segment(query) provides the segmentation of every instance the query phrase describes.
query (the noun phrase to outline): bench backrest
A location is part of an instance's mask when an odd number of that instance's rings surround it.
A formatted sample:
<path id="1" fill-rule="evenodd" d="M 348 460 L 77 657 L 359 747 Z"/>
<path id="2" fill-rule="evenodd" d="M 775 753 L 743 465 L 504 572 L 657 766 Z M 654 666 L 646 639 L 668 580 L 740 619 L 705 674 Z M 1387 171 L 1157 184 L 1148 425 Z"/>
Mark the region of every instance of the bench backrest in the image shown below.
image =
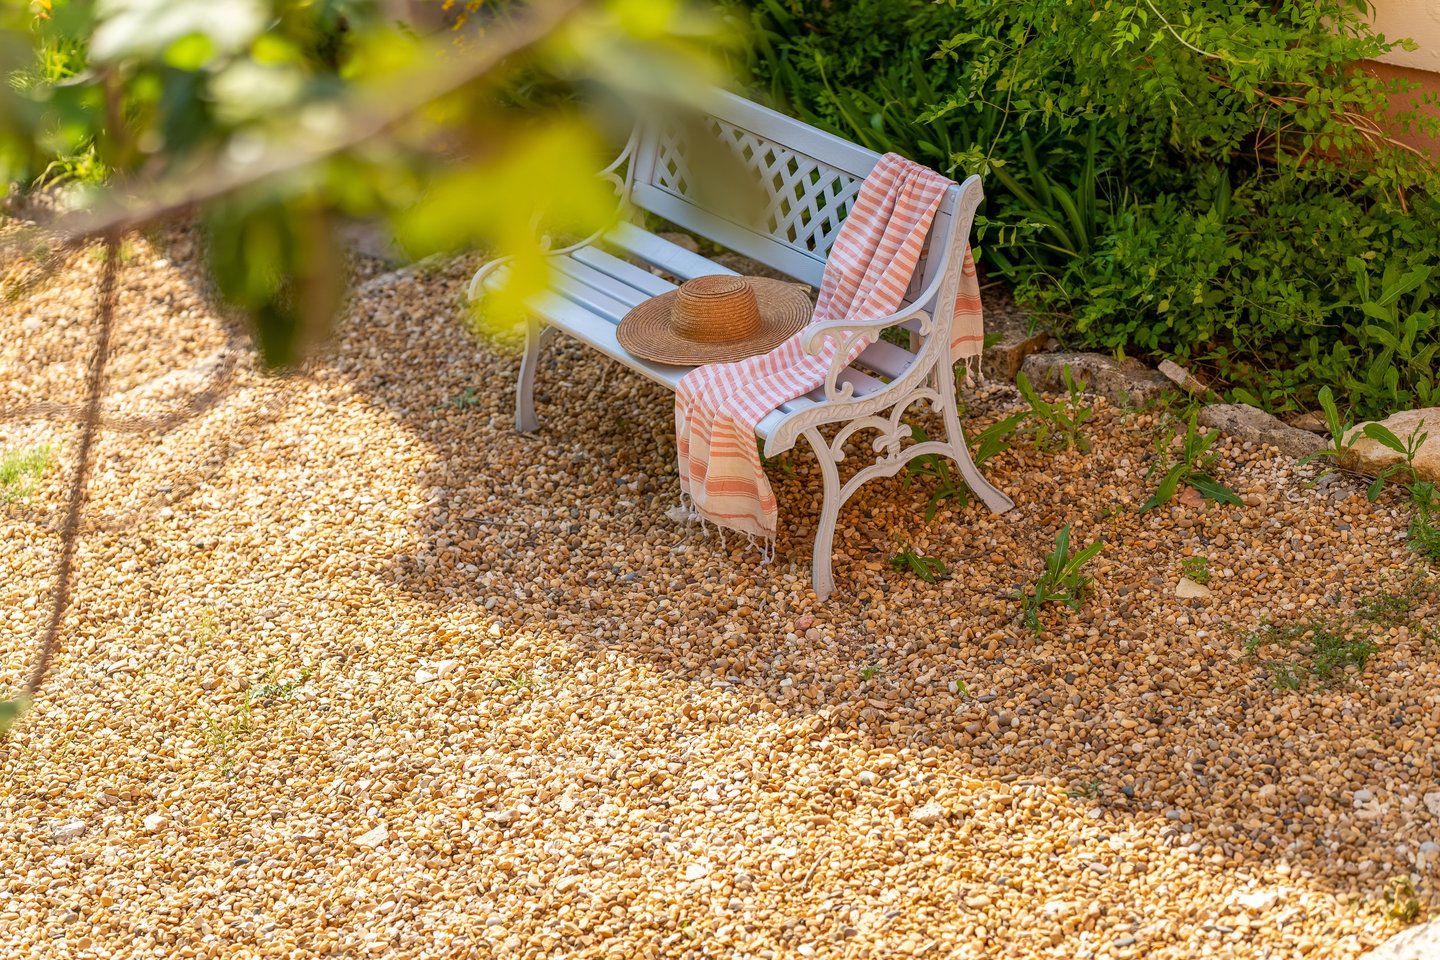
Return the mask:
<path id="1" fill-rule="evenodd" d="M 732 94 L 719 91 L 700 127 L 702 142 L 696 143 L 680 124 L 658 120 L 642 129 L 633 162 L 629 197 L 635 205 L 818 288 L 827 256 L 862 182 L 881 157 L 877 153 Z M 766 194 L 764 212 L 753 219 L 706 202 L 697 186 L 695 151 L 716 149 L 725 146 L 752 171 Z M 961 189 L 950 188 L 940 206 L 906 297 L 908 303 L 926 287 L 946 258 L 944 248 L 953 231 Z M 941 248 L 931 252 L 932 239 L 939 239 Z"/>

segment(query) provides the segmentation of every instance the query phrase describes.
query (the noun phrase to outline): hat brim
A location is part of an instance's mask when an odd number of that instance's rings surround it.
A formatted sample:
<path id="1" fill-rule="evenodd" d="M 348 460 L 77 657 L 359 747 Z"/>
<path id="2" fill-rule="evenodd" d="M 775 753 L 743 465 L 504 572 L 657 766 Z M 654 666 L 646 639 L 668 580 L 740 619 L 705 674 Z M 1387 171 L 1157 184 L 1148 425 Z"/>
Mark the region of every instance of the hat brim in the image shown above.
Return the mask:
<path id="1" fill-rule="evenodd" d="M 799 284 L 763 277 L 745 277 L 755 295 L 760 315 L 760 325 L 753 335 L 741 339 L 721 342 L 701 342 L 678 336 L 671 324 L 671 313 L 678 289 L 644 301 L 628 312 L 617 327 L 617 339 L 625 350 L 636 357 L 666 364 L 689 366 L 736 361 L 769 352 L 807 325 L 813 314 L 813 307 L 805 290 Z"/>

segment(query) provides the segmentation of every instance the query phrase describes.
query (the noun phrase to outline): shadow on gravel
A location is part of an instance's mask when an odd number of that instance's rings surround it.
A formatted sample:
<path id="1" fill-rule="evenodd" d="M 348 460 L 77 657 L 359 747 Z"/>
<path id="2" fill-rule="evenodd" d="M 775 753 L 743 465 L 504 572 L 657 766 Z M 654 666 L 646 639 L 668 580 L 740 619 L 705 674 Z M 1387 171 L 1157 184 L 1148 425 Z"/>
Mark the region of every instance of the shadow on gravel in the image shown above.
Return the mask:
<path id="1" fill-rule="evenodd" d="M 1092 454 L 1007 453 L 986 469 L 1022 505 L 1018 519 L 994 518 L 976 504 L 923 523 L 927 492 L 894 479 L 870 483 L 842 512 L 836 560 L 837 594 L 822 606 L 809 593 L 810 536 L 818 511 L 818 480 L 810 454 L 800 448 L 769 470 L 780 500 L 781 532 L 774 565 L 664 516 L 677 503 L 670 394 L 560 336 L 544 352 L 536 389 L 541 432 L 523 437 L 512 432 L 515 355 L 478 342 L 455 317 L 467 275 L 452 267 L 439 278 L 396 277 L 351 330 L 335 361 L 372 402 L 392 412 L 426 454 L 416 476 L 430 499 L 413 526 L 413 551 L 393 557 L 389 575 L 399 588 L 440 608 L 471 605 L 510 630 L 558 636 L 585 662 L 617 654 L 693 686 L 696 701 L 718 696 L 758 714 L 818 720 L 820 730 L 870 750 L 958 760 L 970 775 L 993 782 L 1061 784 L 1102 834 L 1139 835 L 1203 872 L 1222 870 L 1374 898 L 1387 878 L 1411 873 L 1407 854 L 1386 843 L 1369 844 L 1360 863 L 1352 793 L 1368 783 L 1433 781 L 1436 770 L 1423 749 L 1392 757 L 1365 746 L 1405 703 L 1373 711 L 1351 709 L 1358 690 L 1284 694 L 1243 657 L 1237 635 L 1279 605 L 1319 589 L 1329 604 L 1343 599 L 1326 562 L 1296 560 L 1258 600 L 1249 589 L 1226 606 L 1173 597 L 1174 572 L 1187 551 L 1203 548 L 1224 560 L 1250 541 L 1279 553 L 1291 534 L 1258 510 L 1231 520 L 1191 511 L 1173 523 L 1136 521 L 1134 494 L 1152 442 L 1112 408 L 1100 412 L 1097 428 L 1109 434 Z M 1051 630 L 1037 636 L 1018 627 L 1011 592 L 1037 575 L 1058 530 L 1068 522 L 1078 540 L 1107 539 L 1095 596 L 1076 616 L 1051 615 Z M 897 536 L 946 561 L 952 578 L 929 585 L 888 568 Z M 1098 869 L 1151 870 L 1110 853 Z M 838 811 L 859 802 L 840 791 L 823 801 Z"/>

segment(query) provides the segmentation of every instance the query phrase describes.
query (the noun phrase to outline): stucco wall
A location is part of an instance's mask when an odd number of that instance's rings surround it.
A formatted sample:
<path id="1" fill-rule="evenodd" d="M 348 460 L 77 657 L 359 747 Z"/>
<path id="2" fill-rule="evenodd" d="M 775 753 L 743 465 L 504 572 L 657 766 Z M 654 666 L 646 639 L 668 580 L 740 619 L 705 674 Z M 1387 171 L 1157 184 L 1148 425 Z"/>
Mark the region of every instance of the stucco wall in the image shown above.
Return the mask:
<path id="1" fill-rule="evenodd" d="M 1397 50 L 1381 59 L 1385 62 L 1411 69 L 1440 72 L 1440 0 L 1372 0 L 1375 11 L 1374 24 L 1376 30 L 1388 39 L 1411 38 L 1420 46 L 1414 51 Z"/>

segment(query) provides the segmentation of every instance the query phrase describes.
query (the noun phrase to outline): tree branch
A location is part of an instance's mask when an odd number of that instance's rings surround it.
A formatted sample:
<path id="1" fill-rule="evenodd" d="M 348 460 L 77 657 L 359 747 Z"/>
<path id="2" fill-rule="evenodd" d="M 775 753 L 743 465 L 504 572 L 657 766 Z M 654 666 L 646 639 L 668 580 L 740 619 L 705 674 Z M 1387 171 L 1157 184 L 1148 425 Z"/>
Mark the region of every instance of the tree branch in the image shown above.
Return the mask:
<path id="1" fill-rule="evenodd" d="M 184 212 L 195 206 L 293 172 L 373 140 L 415 115 L 419 108 L 456 91 L 500 65 L 502 61 L 544 40 L 580 10 L 587 0 L 556 0 L 541 5 L 528 17 L 485 36 L 478 47 L 467 49 L 463 58 L 454 58 L 438 68 L 434 65 L 451 46 L 436 47 L 419 58 L 424 67 L 407 76 L 388 78 L 383 91 L 370 90 L 350 97 L 340 129 L 327 136 L 307 132 L 270 145 L 260 158 L 240 170 L 219 161 L 220 174 L 183 180 L 177 190 L 154 188 L 128 201 L 113 201 L 94 210 L 58 218 L 51 227 L 77 245 L 117 231 L 122 233 Z"/>

